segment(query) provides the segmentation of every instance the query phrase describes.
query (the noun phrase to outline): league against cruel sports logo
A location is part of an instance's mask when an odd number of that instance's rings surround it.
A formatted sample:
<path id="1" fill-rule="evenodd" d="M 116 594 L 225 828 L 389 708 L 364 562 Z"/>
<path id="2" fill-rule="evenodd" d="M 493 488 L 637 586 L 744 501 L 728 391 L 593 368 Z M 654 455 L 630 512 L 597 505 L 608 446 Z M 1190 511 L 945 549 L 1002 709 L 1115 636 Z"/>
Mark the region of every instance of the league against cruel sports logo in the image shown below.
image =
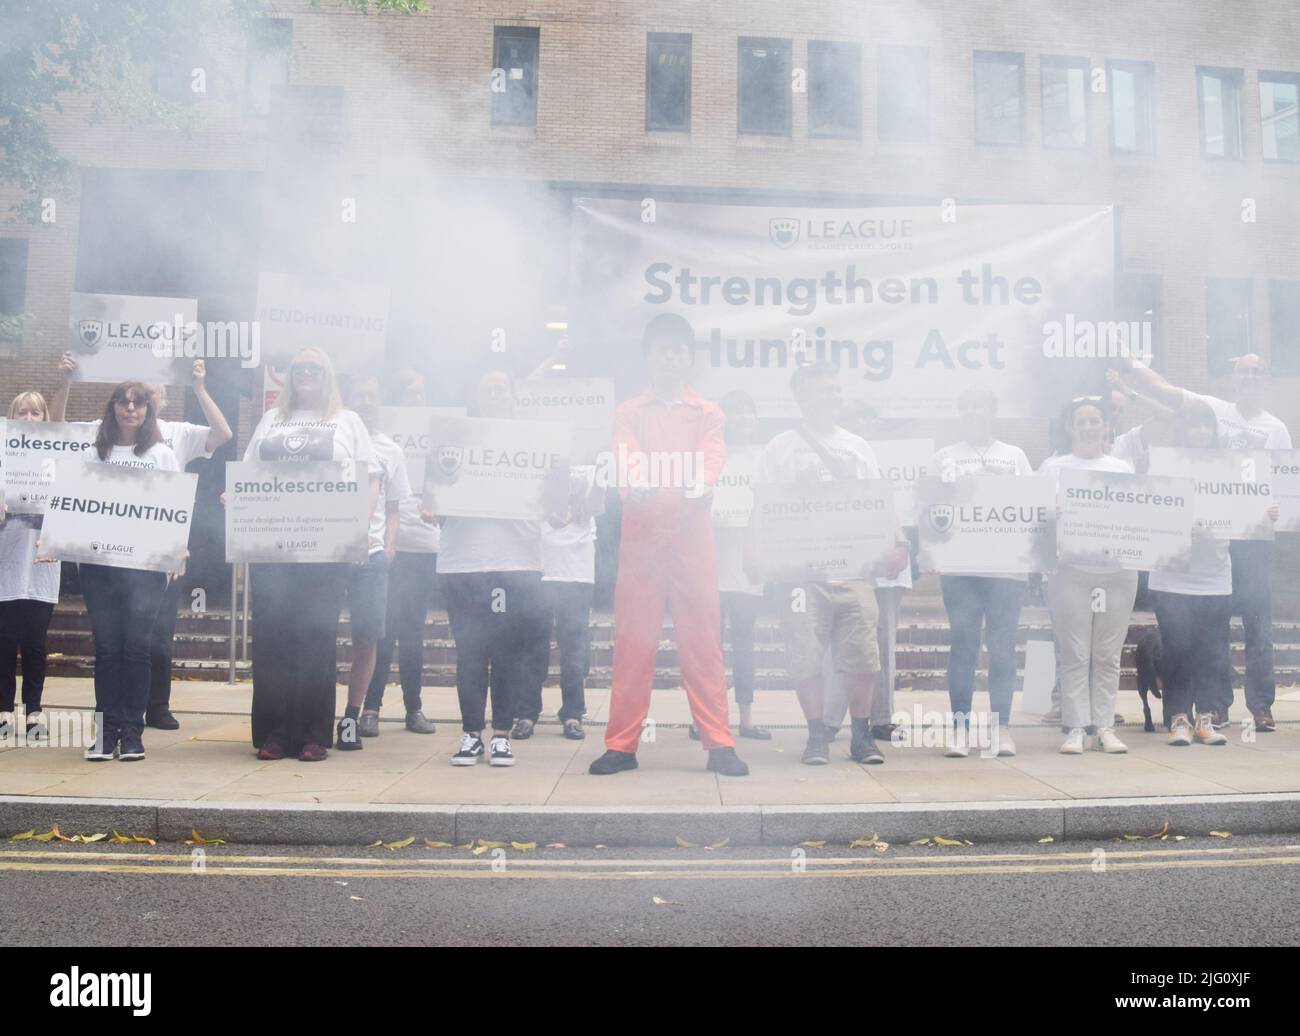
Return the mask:
<path id="1" fill-rule="evenodd" d="M 284 442 L 286 451 L 292 454 L 296 454 L 302 451 L 309 441 L 309 435 L 299 432 L 297 433 L 291 433 L 286 436 Z"/>
<path id="2" fill-rule="evenodd" d="M 444 445 L 437 448 L 435 470 L 440 480 L 449 482 L 453 480 L 462 465 L 464 454 L 463 448 L 457 445 Z"/>
<path id="3" fill-rule="evenodd" d="M 103 322 L 98 320 L 80 320 L 77 326 L 77 343 L 84 352 L 95 353 L 103 338 L 104 328 Z"/>
<path id="4" fill-rule="evenodd" d="M 954 509 L 951 505 L 941 504 L 932 505 L 927 509 L 926 516 L 929 525 L 937 534 L 944 535 L 952 530 L 954 519 Z"/>
<path id="5" fill-rule="evenodd" d="M 789 248 L 798 242 L 800 229 L 799 220 L 786 217 L 779 217 L 769 219 L 769 239 L 780 248 Z"/>

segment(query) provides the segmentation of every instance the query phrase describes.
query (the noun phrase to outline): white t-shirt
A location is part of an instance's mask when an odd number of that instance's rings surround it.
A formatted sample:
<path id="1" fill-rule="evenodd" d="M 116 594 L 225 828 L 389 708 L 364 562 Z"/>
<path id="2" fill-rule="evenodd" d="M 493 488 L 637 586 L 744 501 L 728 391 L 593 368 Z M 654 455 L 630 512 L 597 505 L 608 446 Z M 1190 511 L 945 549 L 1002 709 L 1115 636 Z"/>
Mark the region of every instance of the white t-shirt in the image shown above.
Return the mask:
<path id="1" fill-rule="evenodd" d="M 1150 590 L 1189 595 L 1230 595 L 1232 591 L 1232 577 L 1231 558 L 1228 541 L 1193 533 L 1189 566 L 1186 570 L 1154 569 L 1149 573 L 1149 585 Z"/>
<path id="2" fill-rule="evenodd" d="M 438 574 L 522 571 L 542 571 L 542 535 L 539 521 L 464 517 L 447 517 L 442 527 L 437 566 Z"/>
<path id="3" fill-rule="evenodd" d="M 1081 458 L 1072 453 L 1053 455 L 1044 460 L 1039 470 L 1041 474 L 1051 478 L 1059 496 L 1060 474 L 1062 470 L 1069 469 L 1116 472 L 1134 474 L 1133 466 L 1129 462 L 1108 454 L 1095 458 Z M 1075 571 L 1097 574 L 1106 574 L 1121 571 L 1121 566 L 1110 564 L 1062 565 L 1061 568 L 1069 568 Z"/>
<path id="4" fill-rule="evenodd" d="M 741 528 L 722 527 L 714 529 L 720 592 L 739 593 L 762 596 L 763 592 L 763 585 L 750 579 L 746 574 L 743 563 L 745 541 L 748 530 Z"/>
<path id="5" fill-rule="evenodd" d="M 1002 476 L 1021 477 L 1034 475 L 1033 468 L 1022 448 L 995 439 L 989 446 L 982 449 L 964 441 L 951 444 L 937 451 L 930 465 L 930 471 L 946 482 L 969 476 Z M 969 575 L 987 578 L 1005 578 L 1028 582 L 1028 576 L 1024 573 L 979 572 Z"/>
<path id="6" fill-rule="evenodd" d="M 137 455 L 133 446 L 116 445 L 112 447 L 109 455 L 102 463 L 148 470 L 161 470 L 178 472 L 182 470 L 176 456 L 171 449 L 160 442 L 149 448 L 143 455 Z M 101 463 L 96 449 L 87 450 L 85 456 L 88 463 Z"/>
<path id="7" fill-rule="evenodd" d="M 1149 449 L 1142 431 L 1142 426 L 1138 426 L 1115 436 L 1110 451 L 1111 455 L 1131 464 L 1135 472 L 1145 472 L 1149 464 Z"/>
<path id="8" fill-rule="evenodd" d="M 878 479 L 882 477 L 875 453 L 864 439 L 840 427 L 823 436 L 806 427 L 802 429 L 792 429 L 777 435 L 764 448 L 755 477 L 759 481 L 778 484 L 843 479 Z M 814 438 L 840 467 L 838 472 L 831 471 L 818 453 L 803 435 L 804 430 Z"/>
<path id="9" fill-rule="evenodd" d="M 412 493 L 402 451 L 393 440 L 382 433 L 372 433 L 371 440 L 380 472 L 380 488 L 371 517 L 368 533 L 369 554 L 374 554 L 383 550 L 387 519 L 387 511 L 390 506 L 396 506 L 400 509 L 401 502 L 412 497 Z"/>
<path id="10" fill-rule="evenodd" d="M 401 552 L 437 554 L 439 550 L 440 540 L 440 531 L 437 524 L 424 522 L 421 517 L 421 495 L 414 493 L 401 501 L 399 508 L 400 522 L 396 549 Z"/>
<path id="11" fill-rule="evenodd" d="M 159 418 L 156 422 L 164 444 L 174 453 L 182 471 L 194 460 L 211 458 L 212 454 L 206 445 L 210 427 L 186 422 L 172 422 Z M 73 422 L 98 430 L 101 420 L 97 419 L 90 422 Z"/>
<path id="12" fill-rule="evenodd" d="M 595 584 L 595 558 L 596 526 L 594 518 L 587 517 L 586 522 L 570 522 L 557 528 L 548 521 L 541 522 L 541 537 L 543 581 Z"/>
<path id="13" fill-rule="evenodd" d="M 1184 401 L 1196 400 L 1207 404 L 1214 412 L 1219 424 L 1219 439 L 1224 448 L 1253 449 L 1292 449 L 1292 441 L 1286 425 L 1278 418 L 1267 411 L 1261 411 L 1249 420 L 1242 415 L 1236 404 L 1212 396 L 1198 394 L 1183 389 Z"/>
<path id="14" fill-rule="evenodd" d="M 30 600 L 57 603 L 59 595 L 61 562 L 35 564 L 37 545 L 43 521 L 43 515 L 9 514 L 0 525 L 0 601 Z"/>
<path id="15" fill-rule="evenodd" d="M 324 419 L 318 411 L 296 410 L 283 420 L 278 410 L 274 408 L 265 413 L 252 434 L 244 456 L 244 461 L 354 461 L 367 466 L 373 474 L 379 475 L 371 438 L 359 416 L 351 410 L 340 410 L 332 418 Z"/>

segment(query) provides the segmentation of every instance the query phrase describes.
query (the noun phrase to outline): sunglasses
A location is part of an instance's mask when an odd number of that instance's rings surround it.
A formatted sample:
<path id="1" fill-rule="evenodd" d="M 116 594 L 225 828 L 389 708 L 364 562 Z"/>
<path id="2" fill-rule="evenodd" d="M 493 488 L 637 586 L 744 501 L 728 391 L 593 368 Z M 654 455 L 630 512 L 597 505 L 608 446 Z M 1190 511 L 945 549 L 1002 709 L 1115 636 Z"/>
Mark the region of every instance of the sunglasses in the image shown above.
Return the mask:
<path id="1" fill-rule="evenodd" d="M 313 363 L 296 363 L 291 365 L 290 370 L 291 374 L 296 375 L 304 375 L 312 377 L 321 377 L 324 373 L 324 369 L 322 365 Z"/>
<path id="2" fill-rule="evenodd" d="M 1085 403 L 1099 403 L 1103 402 L 1105 397 L 1096 395 L 1080 396 L 1072 398 L 1070 402 L 1073 405 Z"/>
<path id="3" fill-rule="evenodd" d="M 113 400 L 114 404 L 123 407 L 147 408 L 148 404 L 148 400 L 144 399 L 139 399 L 131 397 L 119 398 Z"/>

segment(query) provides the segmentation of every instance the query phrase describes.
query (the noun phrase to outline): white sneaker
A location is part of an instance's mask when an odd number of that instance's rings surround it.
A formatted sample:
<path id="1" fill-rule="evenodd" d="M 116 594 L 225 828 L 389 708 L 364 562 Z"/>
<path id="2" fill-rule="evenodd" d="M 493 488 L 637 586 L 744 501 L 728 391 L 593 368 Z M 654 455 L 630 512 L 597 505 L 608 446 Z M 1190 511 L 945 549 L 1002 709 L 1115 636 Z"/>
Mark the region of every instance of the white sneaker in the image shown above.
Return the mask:
<path id="1" fill-rule="evenodd" d="M 1084 739 L 1085 733 L 1082 728 L 1072 728 L 1065 741 L 1059 750 L 1061 754 L 1081 755 L 1084 750 Z"/>
<path id="2" fill-rule="evenodd" d="M 969 756 L 970 750 L 970 738 L 968 730 L 953 727 L 948 729 L 945 739 L 946 744 L 945 757 L 952 758 L 965 758 Z"/>
<path id="3" fill-rule="evenodd" d="M 1097 750 L 1110 754 L 1122 754 L 1128 751 L 1127 747 L 1116 735 L 1113 728 L 1099 728 L 1097 736 Z"/>
<path id="4" fill-rule="evenodd" d="M 489 761 L 491 766 L 513 766 L 515 762 L 509 737 L 495 736 L 491 739 L 489 750 Z"/>
<path id="5" fill-rule="evenodd" d="M 1168 745 L 1182 747 L 1192 744 L 1193 730 L 1190 721 L 1186 715 L 1180 714 L 1172 718 L 1171 729 Z"/>
<path id="6" fill-rule="evenodd" d="M 1203 713 L 1198 716 L 1194 734 L 1195 740 L 1199 743 L 1209 745 L 1225 745 L 1228 741 L 1227 737 L 1220 731 L 1215 729 L 1212 722 L 1212 715 L 1208 713 Z"/>
<path id="7" fill-rule="evenodd" d="M 467 733 L 463 733 L 458 751 L 452 756 L 450 761 L 452 766 L 474 766 L 484 754 L 484 745 L 480 737 Z"/>
<path id="8" fill-rule="evenodd" d="M 1007 727 L 1000 725 L 997 732 L 997 757 L 1011 757 L 1015 756 L 1017 751 L 1015 743 L 1011 736 Z"/>

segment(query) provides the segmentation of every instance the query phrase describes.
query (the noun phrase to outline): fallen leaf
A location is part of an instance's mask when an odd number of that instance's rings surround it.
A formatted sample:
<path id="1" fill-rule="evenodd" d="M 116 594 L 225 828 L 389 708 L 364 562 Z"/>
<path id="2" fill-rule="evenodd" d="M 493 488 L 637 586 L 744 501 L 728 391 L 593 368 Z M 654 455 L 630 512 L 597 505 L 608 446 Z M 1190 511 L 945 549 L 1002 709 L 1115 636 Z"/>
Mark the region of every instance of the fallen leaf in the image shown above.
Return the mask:
<path id="1" fill-rule="evenodd" d="M 389 843 L 384 843 L 384 847 L 389 850 L 393 851 L 404 848 L 410 845 L 414 842 L 414 835 L 401 840 Z"/>
<path id="2" fill-rule="evenodd" d="M 151 846 L 156 846 L 156 840 L 147 836 L 132 836 L 132 842 L 140 844 L 145 844 Z"/>
<path id="3" fill-rule="evenodd" d="M 340 880 L 335 880 L 334 884 L 345 887 L 348 885 L 348 882 Z"/>
<path id="4" fill-rule="evenodd" d="M 206 839 L 198 833 L 196 829 L 192 828 L 191 834 L 192 838 L 188 840 L 184 840 L 181 844 L 186 845 L 196 845 L 200 846 L 207 845 L 222 845 L 226 844 L 225 839 Z"/>
<path id="5" fill-rule="evenodd" d="M 54 825 L 51 830 L 42 834 L 34 835 L 33 840 L 44 843 L 48 843 L 58 837 L 60 837 L 57 825 Z"/>
<path id="6" fill-rule="evenodd" d="M 433 841 L 425 837 L 424 844 L 430 848 L 442 848 L 451 847 L 451 843 L 442 841 Z"/>
<path id="7" fill-rule="evenodd" d="M 489 846 L 482 845 L 477 847 L 472 850 L 473 855 L 478 856 L 488 851 Z"/>
<path id="8" fill-rule="evenodd" d="M 1053 836 L 1046 836 L 1038 840 L 1038 844 L 1046 844 L 1055 842 Z"/>
<path id="9" fill-rule="evenodd" d="M 930 845 L 931 839 L 927 837 L 908 842 L 910 846 L 917 846 Z"/>
<path id="10" fill-rule="evenodd" d="M 112 837 L 108 840 L 112 843 L 122 844 L 131 842 L 131 838 L 122 835 L 114 829 Z"/>
<path id="11" fill-rule="evenodd" d="M 531 851 L 535 850 L 537 846 L 536 842 L 515 842 L 511 841 L 511 847 L 516 850 L 523 852 Z"/>
<path id="12" fill-rule="evenodd" d="M 364 897 L 357 896 L 352 894 L 349 898 L 353 901 L 364 901 Z"/>
<path id="13" fill-rule="evenodd" d="M 548 843 L 544 848 L 553 849 L 563 849 L 568 847 L 563 843 L 555 842 L 557 843 Z"/>
<path id="14" fill-rule="evenodd" d="M 965 846 L 973 846 L 974 844 L 972 841 L 968 840 L 963 840 Z"/>
<path id="15" fill-rule="evenodd" d="M 709 845 L 707 848 L 715 850 L 727 847 L 730 841 L 729 836 L 720 841 Z"/>
<path id="16" fill-rule="evenodd" d="M 688 841 L 679 835 L 675 837 L 676 845 L 681 848 L 698 848 L 699 844 Z"/>
<path id="17" fill-rule="evenodd" d="M 383 844 L 382 839 L 369 844 L 365 847 L 382 847 L 384 843 Z"/>
<path id="18" fill-rule="evenodd" d="M 455 848 L 464 850 L 473 849 L 473 842 L 469 843 L 466 843 L 455 846 Z"/>
<path id="19" fill-rule="evenodd" d="M 478 841 L 478 846 L 482 848 L 492 849 L 499 848 L 506 848 L 507 842 L 480 839 Z"/>
<path id="20" fill-rule="evenodd" d="M 652 902 L 656 905 L 685 905 L 685 904 L 656 896 L 652 898 Z"/>
<path id="21" fill-rule="evenodd" d="M 17 841 L 30 840 L 34 838 L 35 834 L 35 830 L 34 829 L 12 836 L 10 840 Z"/>
<path id="22" fill-rule="evenodd" d="M 933 841 L 935 845 L 947 847 L 960 846 L 964 843 L 960 840 L 950 839 L 940 836 L 934 836 Z"/>
<path id="23" fill-rule="evenodd" d="M 1227 838 L 1231 837 L 1231 833 L 1223 831 L 1210 831 L 1209 834 L 1211 836 L 1221 838 Z"/>
<path id="24" fill-rule="evenodd" d="M 1133 841 L 1142 840 L 1144 836 L 1128 834 L 1123 834 L 1121 837 L 1126 841 Z"/>
<path id="25" fill-rule="evenodd" d="M 1186 839 L 1186 836 L 1180 835 L 1173 836 L 1175 841 L 1181 841 Z"/>
<path id="26" fill-rule="evenodd" d="M 1168 834 L 1169 824 L 1167 820 L 1160 830 L 1154 834 L 1146 837 L 1150 839 L 1162 838 Z"/>
<path id="27" fill-rule="evenodd" d="M 805 841 L 800 843 L 800 846 L 818 848 L 823 848 L 827 844 L 825 840 L 815 840 L 811 841 Z"/>
<path id="28" fill-rule="evenodd" d="M 598 844 L 594 846 L 594 849 L 606 849 L 607 847 L 606 845 L 602 844 Z"/>

